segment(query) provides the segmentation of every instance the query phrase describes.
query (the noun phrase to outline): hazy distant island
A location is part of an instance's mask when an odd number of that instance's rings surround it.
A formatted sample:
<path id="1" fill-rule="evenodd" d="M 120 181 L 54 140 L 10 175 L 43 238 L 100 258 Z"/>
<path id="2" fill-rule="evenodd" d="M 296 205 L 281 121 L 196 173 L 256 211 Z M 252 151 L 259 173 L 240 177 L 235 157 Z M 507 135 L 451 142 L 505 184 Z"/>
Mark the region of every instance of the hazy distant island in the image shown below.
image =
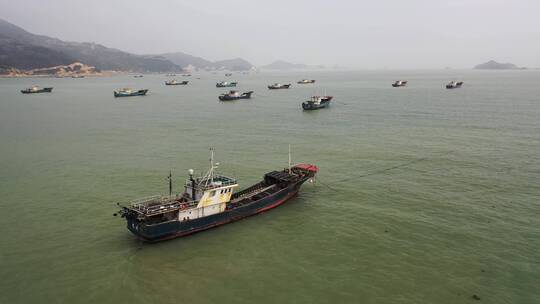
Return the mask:
<path id="1" fill-rule="evenodd" d="M 197 69 L 212 70 L 246 71 L 255 68 L 252 64 L 240 58 L 217 61 L 211 61 L 179 52 L 153 55 L 138 55 L 107 47 L 96 43 L 63 41 L 59 39 L 41 35 L 36 35 L 4 20 L 0 19 L 0 75 L 10 77 L 18 77 L 32 75 L 68 76 L 73 74 L 94 75 L 102 75 L 105 71 L 120 72 L 178 72 Z"/>
<path id="2" fill-rule="evenodd" d="M 325 69 L 326 67 L 322 65 L 317 65 L 315 66 L 298 63 L 292 63 L 281 60 L 279 60 L 271 63 L 267 65 L 260 66 L 259 68 L 263 70 L 293 70 L 314 69 Z"/>
<path id="3" fill-rule="evenodd" d="M 279 70 L 287 70 L 300 69 L 304 69 L 308 68 L 308 65 L 304 64 L 297 64 L 284 61 L 280 60 L 271 63 L 267 65 L 260 66 L 260 69 Z"/>
<path id="4" fill-rule="evenodd" d="M 514 70 L 525 69 L 527 68 L 521 67 L 521 68 L 511 63 L 500 63 L 493 60 L 488 61 L 488 62 L 481 64 L 475 66 L 474 69 L 489 70 Z"/>

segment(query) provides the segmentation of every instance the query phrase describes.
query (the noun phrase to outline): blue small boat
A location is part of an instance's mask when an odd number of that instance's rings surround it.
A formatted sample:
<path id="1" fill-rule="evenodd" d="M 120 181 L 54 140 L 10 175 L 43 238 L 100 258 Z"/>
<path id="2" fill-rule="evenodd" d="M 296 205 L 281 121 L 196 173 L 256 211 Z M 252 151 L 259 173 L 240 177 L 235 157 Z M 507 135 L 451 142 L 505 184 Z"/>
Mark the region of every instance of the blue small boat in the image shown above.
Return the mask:
<path id="1" fill-rule="evenodd" d="M 114 91 L 114 97 L 121 97 L 140 96 L 145 96 L 149 89 L 133 90 L 129 88 L 124 88 L 117 91 Z"/>
<path id="2" fill-rule="evenodd" d="M 332 100 L 333 96 L 312 96 L 310 100 L 303 102 L 302 105 L 303 110 L 315 110 L 327 107 L 330 103 L 331 99 Z"/>
<path id="3" fill-rule="evenodd" d="M 216 87 L 237 87 L 235 86 L 239 83 L 235 82 L 231 82 L 224 81 L 216 83 Z"/>

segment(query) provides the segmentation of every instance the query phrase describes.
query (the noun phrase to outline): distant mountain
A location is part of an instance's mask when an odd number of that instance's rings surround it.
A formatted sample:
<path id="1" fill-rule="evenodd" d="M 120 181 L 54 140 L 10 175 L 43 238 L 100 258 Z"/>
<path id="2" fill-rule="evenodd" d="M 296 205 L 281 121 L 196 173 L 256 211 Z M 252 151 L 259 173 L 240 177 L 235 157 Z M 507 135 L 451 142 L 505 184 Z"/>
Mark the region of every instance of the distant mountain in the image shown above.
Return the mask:
<path id="1" fill-rule="evenodd" d="M 282 70 L 305 69 L 306 69 L 310 66 L 303 64 L 296 64 L 280 60 L 278 60 L 266 65 L 260 67 L 261 69 Z"/>
<path id="2" fill-rule="evenodd" d="M 214 62 L 214 66 L 218 69 L 234 71 L 245 71 L 254 68 L 254 66 L 250 63 L 243 59 L 239 58 L 234 58 L 236 59 L 231 59 L 218 61 Z"/>
<path id="3" fill-rule="evenodd" d="M 179 71 L 183 68 L 217 69 L 236 70 L 247 70 L 254 68 L 252 64 L 240 58 L 213 62 L 202 58 L 178 52 L 158 55 L 137 55 L 106 47 L 100 44 L 83 42 L 68 42 L 46 36 L 32 34 L 19 27 L 4 20 L 0 19 L 0 69 L 5 72 L 11 69 L 22 70 L 26 71 L 44 68 L 53 68 L 59 66 L 66 66 L 78 62 L 94 67 L 98 70 L 108 70 L 142 72 L 166 72 Z"/>
<path id="4" fill-rule="evenodd" d="M 203 69 L 207 68 L 210 69 L 214 67 L 214 63 L 210 61 L 203 58 L 194 56 L 180 52 L 174 53 L 168 53 L 157 55 L 167 59 L 177 65 L 184 68 L 190 66 L 190 65 L 196 68 Z"/>
<path id="5" fill-rule="evenodd" d="M 254 66 L 250 63 L 243 59 L 239 58 L 212 62 L 203 58 L 194 56 L 179 52 L 174 53 L 169 53 L 157 55 L 158 56 L 165 58 L 169 60 L 175 64 L 188 69 L 193 68 L 198 69 L 213 70 L 218 69 L 236 71 L 243 71 L 252 69 Z"/>
<path id="6" fill-rule="evenodd" d="M 179 66 L 164 58 L 135 55 L 94 43 L 67 42 L 54 38 L 30 33 L 6 21 L 0 19 L 0 66 L 27 70 L 32 69 L 63 65 L 79 62 L 92 66 L 99 70 L 142 71 L 156 72 L 181 70 Z"/>
<path id="7" fill-rule="evenodd" d="M 488 62 L 481 64 L 475 66 L 474 69 L 495 70 L 508 70 L 521 69 L 525 69 L 519 67 L 514 64 L 510 63 L 499 63 L 493 60 L 488 61 Z"/>

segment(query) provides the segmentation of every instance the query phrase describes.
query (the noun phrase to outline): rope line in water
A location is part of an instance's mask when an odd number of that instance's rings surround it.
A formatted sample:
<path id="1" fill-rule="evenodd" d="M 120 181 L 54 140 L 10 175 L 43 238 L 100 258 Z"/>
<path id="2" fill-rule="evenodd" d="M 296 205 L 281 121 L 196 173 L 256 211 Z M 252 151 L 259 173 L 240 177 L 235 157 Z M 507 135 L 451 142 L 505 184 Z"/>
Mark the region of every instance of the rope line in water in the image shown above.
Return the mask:
<path id="1" fill-rule="evenodd" d="M 380 174 L 397 169 L 409 166 L 413 164 L 425 161 L 430 159 L 428 157 L 425 157 L 421 158 L 410 161 L 397 165 L 376 171 L 368 173 L 358 176 L 351 177 L 335 181 L 333 182 L 336 183 L 340 183 L 356 179 L 361 178 L 367 177 Z M 324 182 L 323 182 L 317 177 L 317 181 L 323 185 L 331 190 L 335 191 L 339 191 Z M 449 154 L 453 152 L 454 151 L 448 151 L 436 156 L 444 156 Z"/>

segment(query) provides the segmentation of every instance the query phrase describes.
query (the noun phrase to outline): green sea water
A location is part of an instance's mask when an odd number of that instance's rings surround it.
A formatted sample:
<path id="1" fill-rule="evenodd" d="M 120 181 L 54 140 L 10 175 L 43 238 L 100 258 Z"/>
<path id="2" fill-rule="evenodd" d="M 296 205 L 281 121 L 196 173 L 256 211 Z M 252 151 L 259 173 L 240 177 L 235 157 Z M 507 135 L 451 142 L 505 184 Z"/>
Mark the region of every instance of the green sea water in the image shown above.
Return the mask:
<path id="1" fill-rule="evenodd" d="M 381 71 L 236 74 L 226 79 L 222 74 L 194 73 L 188 86 L 164 86 L 165 75 L 149 75 L 136 79 L 130 76 L 75 79 L 0 79 L 0 303 L 471 303 L 540 303 L 540 71 L 446 71 Z M 168 191 L 167 174 L 172 169 L 175 191 L 179 191 L 190 167 L 200 172 L 208 168 L 209 148 L 214 146 L 221 173 L 236 177 L 244 188 L 259 180 L 265 172 L 286 167 L 290 143 L 293 161 L 318 164 L 320 171 L 315 184 L 305 184 L 296 198 L 264 214 L 184 238 L 151 245 L 136 240 L 119 217 L 113 217 L 118 202 Z M 253 99 L 220 104 L 216 96 L 227 90 L 215 88 L 215 81 L 239 81 L 238 90 L 255 90 Z M 325 92 L 336 97 L 328 109 L 303 113 L 299 104 L 311 95 Z M 150 89 L 147 97 L 113 98 L 112 90 L 127 86 Z M 23 95 L 18 91 L 33 84 L 55 87 L 52 94 Z M 265 86 L 276 82 L 293 83 L 292 89 L 270 91 Z M 462 89 L 446 90 L 443 86 L 452 79 L 466 81 Z M 396 89 L 389 85 L 398 78 L 410 81 L 407 87 Z M 314 85 L 296 85 L 301 78 L 318 79 Z"/>

